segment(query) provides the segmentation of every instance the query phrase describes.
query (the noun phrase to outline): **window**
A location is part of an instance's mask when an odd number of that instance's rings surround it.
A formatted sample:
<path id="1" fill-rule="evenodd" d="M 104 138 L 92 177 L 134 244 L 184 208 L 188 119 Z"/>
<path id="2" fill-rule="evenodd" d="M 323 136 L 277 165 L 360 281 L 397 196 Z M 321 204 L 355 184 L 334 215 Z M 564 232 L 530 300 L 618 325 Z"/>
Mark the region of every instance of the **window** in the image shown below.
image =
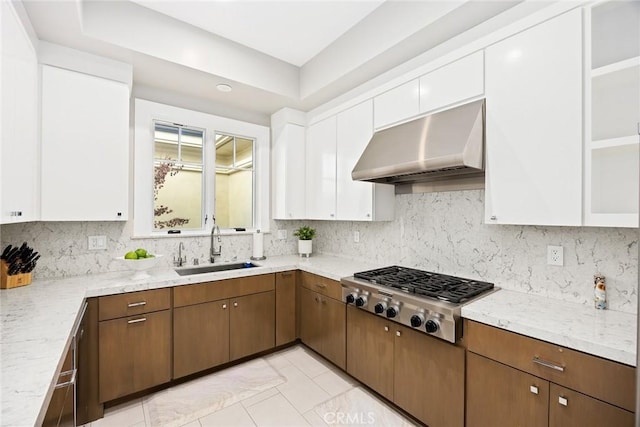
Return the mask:
<path id="1" fill-rule="evenodd" d="M 194 129 L 160 122 L 156 122 L 154 128 L 154 178 L 153 187 L 154 199 L 153 214 L 154 230 L 173 229 L 203 229 L 204 208 L 203 199 L 204 177 L 203 172 L 204 138 L 204 129 Z"/>
<path id="2" fill-rule="evenodd" d="M 217 134 L 215 138 L 216 156 L 215 203 L 216 223 L 222 228 L 253 228 L 254 210 L 254 172 L 253 168 L 254 148 L 254 141 L 250 139 L 223 134 Z"/>
<path id="3" fill-rule="evenodd" d="M 262 126 L 144 100 L 135 99 L 134 192 L 134 237 L 155 237 L 167 235 L 170 230 L 179 231 L 181 235 L 205 235 L 211 232 L 213 216 L 223 233 L 236 233 L 236 228 L 243 228 L 250 232 L 257 228 L 266 233 L 269 228 L 269 187 L 270 159 L 269 127 Z"/>

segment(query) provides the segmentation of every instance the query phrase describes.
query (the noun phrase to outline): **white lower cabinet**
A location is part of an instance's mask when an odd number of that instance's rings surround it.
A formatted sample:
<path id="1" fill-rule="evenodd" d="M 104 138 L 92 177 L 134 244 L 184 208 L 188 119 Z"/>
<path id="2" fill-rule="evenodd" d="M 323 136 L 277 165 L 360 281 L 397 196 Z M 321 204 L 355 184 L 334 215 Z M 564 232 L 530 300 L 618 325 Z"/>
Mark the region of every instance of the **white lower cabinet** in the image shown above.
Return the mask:
<path id="1" fill-rule="evenodd" d="M 0 176 L 1 195 L 0 224 L 33 221 L 39 219 L 38 183 L 39 177 L 38 134 L 38 66 L 36 52 L 11 2 L 2 2 L 1 20 L 1 86 L 2 90 L 1 121 L 1 149 Z"/>
<path id="2" fill-rule="evenodd" d="M 378 184 L 352 180 L 351 173 L 373 134 L 373 100 L 368 100 L 337 114 L 337 173 L 336 178 L 337 186 L 336 215 L 338 220 L 373 221 L 392 220 L 394 215 L 394 205 L 395 189 L 394 185 Z"/>
<path id="3" fill-rule="evenodd" d="M 582 223 L 582 12 L 577 9 L 554 18 L 486 48 L 486 148 L 487 152 L 485 218 L 486 223 L 578 226 Z"/>
<path id="4" fill-rule="evenodd" d="M 129 91 L 126 84 L 65 69 L 44 65 L 42 71 L 42 219 L 48 221 L 73 221 L 128 220 L 129 160 Z"/>

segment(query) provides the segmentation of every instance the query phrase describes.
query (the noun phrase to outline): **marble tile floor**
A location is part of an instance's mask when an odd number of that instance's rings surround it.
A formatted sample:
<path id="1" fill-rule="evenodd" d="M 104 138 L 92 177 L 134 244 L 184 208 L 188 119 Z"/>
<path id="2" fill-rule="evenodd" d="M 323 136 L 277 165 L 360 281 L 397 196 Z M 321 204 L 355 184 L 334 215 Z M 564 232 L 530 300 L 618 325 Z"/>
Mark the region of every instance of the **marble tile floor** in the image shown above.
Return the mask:
<path id="1" fill-rule="evenodd" d="M 256 426 L 298 427 L 307 426 L 319 427 L 357 425 L 400 427 L 416 425 L 333 366 L 303 346 L 295 346 L 236 366 L 105 410 L 105 417 L 85 427 L 155 427 L 159 426 L 192 427 L 233 427 Z"/>

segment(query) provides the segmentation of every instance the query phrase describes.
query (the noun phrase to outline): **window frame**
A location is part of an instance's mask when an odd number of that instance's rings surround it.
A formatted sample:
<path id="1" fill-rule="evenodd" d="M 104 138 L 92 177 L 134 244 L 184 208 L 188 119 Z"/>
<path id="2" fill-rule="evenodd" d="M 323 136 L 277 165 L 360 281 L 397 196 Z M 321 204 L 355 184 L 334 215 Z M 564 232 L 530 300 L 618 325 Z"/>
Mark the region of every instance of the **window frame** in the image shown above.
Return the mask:
<path id="1" fill-rule="evenodd" d="M 268 127 L 141 99 L 136 97 L 134 101 L 135 109 L 133 149 L 134 153 L 132 190 L 133 198 L 133 238 L 154 238 L 209 235 L 212 228 L 215 200 L 215 134 L 231 135 L 254 140 L 254 193 L 253 197 L 254 211 L 254 227 L 245 229 L 247 234 L 259 229 L 263 232 L 268 232 L 270 224 L 270 131 Z M 154 141 L 155 121 L 182 125 L 189 128 L 203 129 L 205 133 L 205 140 L 203 145 L 205 177 L 203 188 L 203 203 L 206 220 L 203 229 L 193 230 L 181 230 L 179 234 L 168 234 L 168 230 L 162 231 L 154 231 L 153 222 L 153 191 Z M 221 229 L 222 234 L 239 234 L 233 229 Z"/>

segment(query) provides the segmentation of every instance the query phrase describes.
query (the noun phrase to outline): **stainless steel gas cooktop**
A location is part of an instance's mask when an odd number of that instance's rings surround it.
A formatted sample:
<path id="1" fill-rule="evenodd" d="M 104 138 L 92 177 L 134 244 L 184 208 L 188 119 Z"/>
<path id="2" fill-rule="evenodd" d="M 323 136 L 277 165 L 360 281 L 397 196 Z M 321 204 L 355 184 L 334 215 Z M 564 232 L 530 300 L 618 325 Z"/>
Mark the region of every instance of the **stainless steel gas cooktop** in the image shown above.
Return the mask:
<path id="1" fill-rule="evenodd" d="M 492 283 L 462 278 L 415 269 L 396 266 L 382 268 L 356 273 L 351 277 L 343 278 L 341 282 L 343 286 L 343 297 L 346 303 L 385 317 L 423 332 L 451 342 L 456 342 L 462 337 L 462 323 L 460 317 L 461 307 L 465 304 L 497 289 Z"/>

